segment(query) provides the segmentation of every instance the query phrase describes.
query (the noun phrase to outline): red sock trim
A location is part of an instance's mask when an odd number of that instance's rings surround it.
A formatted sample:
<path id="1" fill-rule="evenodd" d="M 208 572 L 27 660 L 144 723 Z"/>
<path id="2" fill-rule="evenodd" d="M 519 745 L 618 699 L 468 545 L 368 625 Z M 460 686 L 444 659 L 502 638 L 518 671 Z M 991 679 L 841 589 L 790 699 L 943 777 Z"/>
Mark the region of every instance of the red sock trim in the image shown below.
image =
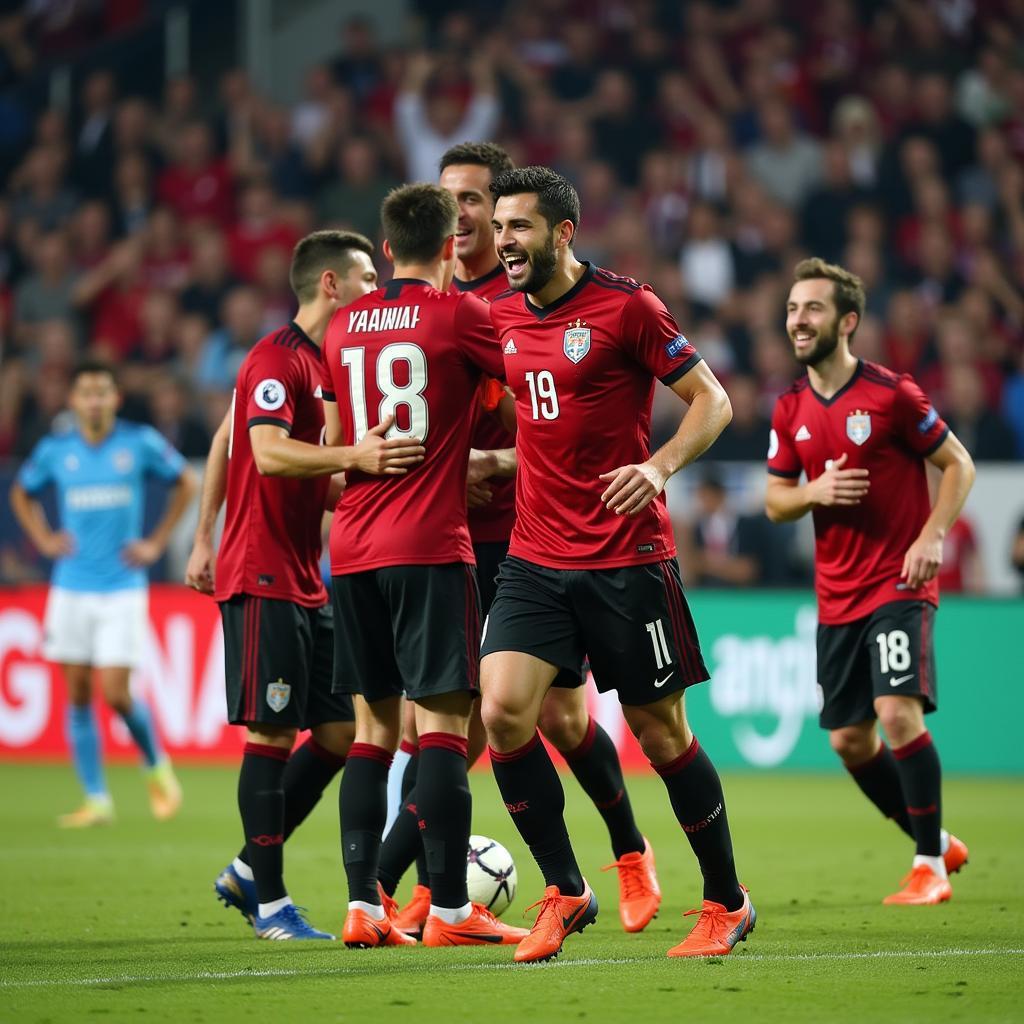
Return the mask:
<path id="1" fill-rule="evenodd" d="M 907 806 L 908 814 L 915 817 L 931 815 L 936 813 L 938 809 L 936 803 L 922 808 Z"/>
<path id="2" fill-rule="evenodd" d="M 493 761 L 502 762 L 511 762 L 522 758 L 529 754 L 540 742 L 540 735 L 537 731 L 532 738 L 525 744 L 519 748 L 508 752 L 500 752 L 495 750 L 489 746 L 488 749 L 490 757 Z"/>
<path id="3" fill-rule="evenodd" d="M 308 751 L 325 765 L 336 770 L 340 770 L 345 764 L 346 758 L 331 751 L 319 744 L 315 739 L 311 737 L 307 741 L 303 748 L 310 750 Z"/>
<path id="4" fill-rule="evenodd" d="M 457 735 L 440 732 L 421 733 L 419 745 L 421 752 L 430 749 L 444 749 L 460 755 L 468 760 L 468 739 Z"/>
<path id="5" fill-rule="evenodd" d="M 267 744 L 262 744 L 247 742 L 243 749 L 243 756 L 257 756 L 287 762 L 290 756 L 290 750 L 288 749 Z"/>
<path id="6" fill-rule="evenodd" d="M 593 746 L 596 735 L 597 724 L 592 716 L 588 716 L 588 722 L 584 738 L 576 748 L 569 752 L 562 754 L 567 761 L 577 760 L 587 755 Z"/>
<path id="7" fill-rule="evenodd" d="M 852 766 L 843 764 L 851 775 L 857 776 L 868 771 L 884 757 L 886 750 L 885 744 L 881 744 L 877 752 L 867 761 L 857 765 Z"/>
<path id="8" fill-rule="evenodd" d="M 694 736 L 692 742 L 685 752 L 675 759 L 665 764 L 659 765 L 652 764 L 653 769 L 661 776 L 665 777 L 673 775 L 683 770 L 693 761 L 700 749 L 696 736 Z"/>
<path id="9" fill-rule="evenodd" d="M 399 748 L 401 752 L 414 756 L 419 752 L 419 744 L 407 740 L 403 738 L 400 743 Z"/>
<path id="10" fill-rule="evenodd" d="M 377 761 L 389 767 L 393 759 L 393 754 L 384 748 L 372 744 L 364 743 L 353 743 L 349 750 L 348 759 L 359 758 L 367 759 Z"/>
<path id="11" fill-rule="evenodd" d="M 901 747 L 897 748 L 893 748 L 892 753 L 897 760 L 903 760 L 932 744 L 932 739 L 929 731 L 925 730 L 920 736 Z"/>

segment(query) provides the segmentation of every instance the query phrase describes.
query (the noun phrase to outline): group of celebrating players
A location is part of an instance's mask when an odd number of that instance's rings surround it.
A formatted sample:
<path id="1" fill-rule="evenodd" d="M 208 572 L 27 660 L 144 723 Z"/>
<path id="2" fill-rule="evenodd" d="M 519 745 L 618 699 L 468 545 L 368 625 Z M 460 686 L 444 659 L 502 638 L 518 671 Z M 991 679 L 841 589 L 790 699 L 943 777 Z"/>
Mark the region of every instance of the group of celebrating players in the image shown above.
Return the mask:
<path id="1" fill-rule="evenodd" d="M 494 143 L 465 143 L 442 156 L 439 183 L 403 185 L 382 203 L 383 249 L 395 275 L 379 288 L 369 239 L 344 231 L 318 231 L 298 242 L 290 271 L 299 311 L 291 322 L 254 345 L 239 371 L 232 407 L 212 442 L 186 583 L 218 600 L 224 622 L 228 719 L 247 728 L 238 791 L 245 846 L 214 883 L 219 898 L 242 912 L 262 939 L 328 939 L 292 904 L 283 879 L 283 845 L 340 770 L 341 846 L 350 899 L 341 937 L 349 947 L 514 944 L 516 962 L 547 961 L 598 916 L 597 901 L 577 862 L 564 821 L 564 791 L 541 734 L 558 750 L 607 825 L 620 885 L 620 918 L 626 931 L 643 930 L 662 902 L 652 849 L 634 818 L 614 744 L 585 708 L 585 661 L 599 690 L 617 690 L 625 720 L 658 775 L 703 875 L 703 903 L 693 927 L 668 956 L 725 956 L 754 929 L 757 913 L 737 876 L 721 781 L 685 717 L 684 690 L 709 678 L 680 578 L 664 492 L 667 480 L 710 448 L 732 416 L 724 390 L 651 288 L 575 258 L 580 199 L 569 181 L 545 167 L 516 168 Z M 865 306 L 861 282 L 843 269 L 813 258 L 798 265 L 787 308 L 787 330 L 806 375 L 778 400 L 772 422 L 766 511 L 777 522 L 813 513 L 816 527 L 821 722 L 862 792 L 916 842 L 912 871 L 886 903 L 933 904 L 950 899 L 948 875 L 967 862 L 966 846 L 941 828 L 941 770 L 923 715 L 937 706 L 932 637 L 943 535 L 955 519 L 974 478 L 970 458 L 911 379 L 855 358 L 849 345 Z M 503 802 L 545 878 L 532 929 L 508 926 L 466 895 L 466 852 L 472 816 L 467 770 L 486 747 Z M 687 406 L 673 437 L 650 453 L 651 403 L 657 378 Z M 410 756 L 402 782 L 402 809 L 385 839 L 388 772 L 399 741 Z M 25 470 L 16 505 L 44 542 L 47 528 L 31 496 L 43 475 Z M 319 570 L 323 511 L 329 511 L 333 616 Z M 410 903 L 399 909 L 393 893 L 414 861 L 419 875 Z M 942 471 L 934 504 L 929 499 L 925 462 Z M 215 557 L 213 524 L 226 501 L 225 529 Z M 312 735 L 293 751 L 300 728 Z"/>

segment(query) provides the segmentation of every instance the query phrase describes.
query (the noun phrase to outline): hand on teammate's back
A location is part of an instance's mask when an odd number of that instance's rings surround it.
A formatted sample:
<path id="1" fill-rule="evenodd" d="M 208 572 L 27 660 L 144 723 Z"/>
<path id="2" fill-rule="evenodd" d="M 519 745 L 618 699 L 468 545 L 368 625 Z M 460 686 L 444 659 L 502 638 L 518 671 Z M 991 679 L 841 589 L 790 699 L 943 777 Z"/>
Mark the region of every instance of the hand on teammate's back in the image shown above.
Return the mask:
<path id="1" fill-rule="evenodd" d="M 403 475 L 423 461 L 426 451 L 418 437 L 399 437 L 388 439 L 384 436 L 396 421 L 393 413 L 369 431 L 355 447 L 356 461 L 355 468 L 373 475 Z"/>
<path id="2" fill-rule="evenodd" d="M 848 458 L 848 453 L 844 453 L 839 458 L 833 461 L 826 471 L 809 483 L 808 488 L 813 504 L 826 507 L 858 505 L 867 494 L 869 489 L 869 471 L 865 469 L 842 469 Z"/>

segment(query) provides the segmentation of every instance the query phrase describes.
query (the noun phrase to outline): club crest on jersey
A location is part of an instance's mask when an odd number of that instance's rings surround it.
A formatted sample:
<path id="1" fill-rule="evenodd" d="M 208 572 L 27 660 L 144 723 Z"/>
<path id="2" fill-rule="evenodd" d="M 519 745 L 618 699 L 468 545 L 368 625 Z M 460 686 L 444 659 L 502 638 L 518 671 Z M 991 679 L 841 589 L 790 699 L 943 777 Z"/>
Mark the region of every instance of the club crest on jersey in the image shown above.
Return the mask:
<path id="1" fill-rule="evenodd" d="M 575 322 L 570 322 L 563 336 L 563 351 L 569 360 L 577 365 L 588 353 L 591 346 L 591 327 L 578 318 Z"/>
<path id="2" fill-rule="evenodd" d="M 259 407 L 267 411 L 274 411 L 282 407 L 286 400 L 286 392 L 283 384 L 276 379 L 268 378 L 258 383 L 254 391 L 254 400 Z"/>
<path id="3" fill-rule="evenodd" d="M 289 703 L 291 692 L 291 685 L 284 682 L 282 678 L 268 684 L 266 694 L 267 705 L 275 712 L 281 712 Z"/>
<path id="4" fill-rule="evenodd" d="M 871 421 L 869 413 L 857 410 L 848 414 L 846 422 L 846 432 L 849 439 L 859 446 L 863 445 L 871 435 Z"/>
<path id="5" fill-rule="evenodd" d="M 131 451 L 122 448 L 113 454 L 113 463 L 116 470 L 120 473 L 129 473 L 133 467 L 134 461 Z"/>

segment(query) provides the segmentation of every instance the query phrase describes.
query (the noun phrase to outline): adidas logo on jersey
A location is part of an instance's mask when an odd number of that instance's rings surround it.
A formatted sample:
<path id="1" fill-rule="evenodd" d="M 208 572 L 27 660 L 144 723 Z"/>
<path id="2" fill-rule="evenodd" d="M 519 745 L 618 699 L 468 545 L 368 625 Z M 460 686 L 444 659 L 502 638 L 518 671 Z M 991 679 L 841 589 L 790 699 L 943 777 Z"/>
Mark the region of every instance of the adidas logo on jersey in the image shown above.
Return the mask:
<path id="1" fill-rule="evenodd" d="M 505 355 L 513 355 L 517 354 L 517 349 L 515 345 L 514 340 L 510 338 L 504 347 L 503 351 Z"/>
<path id="2" fill-rule="evenodd" d="M 811 435 L 805 424 L 801 425 L 794 437 L 796 441 L 805 441 L 811 439 Z"/>

